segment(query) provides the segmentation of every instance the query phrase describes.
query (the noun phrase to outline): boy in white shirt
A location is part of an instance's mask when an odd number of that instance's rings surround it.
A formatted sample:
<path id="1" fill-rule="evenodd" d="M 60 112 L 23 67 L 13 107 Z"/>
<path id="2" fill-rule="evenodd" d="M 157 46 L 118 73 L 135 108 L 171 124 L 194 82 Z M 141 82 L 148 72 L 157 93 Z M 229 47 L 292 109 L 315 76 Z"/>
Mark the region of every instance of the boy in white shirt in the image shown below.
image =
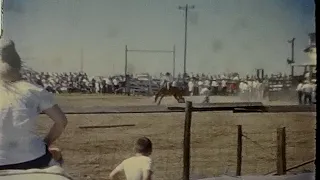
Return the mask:
<path id="1" fill-rule="evenodd" d="M 136 155 L 123 161 L 111 172 L 109 176 L 111 180 L 113 180 L 115 175 L 122 171 L 124 171 L 127 180 L 151 180 L 152 170 L 152 161 L 150 157 L 149 156 L 151 155 L 152 151 L 152 143 L 149 138 L 143 137 L 137 140 L 135 144 L 134 148 Z"/>

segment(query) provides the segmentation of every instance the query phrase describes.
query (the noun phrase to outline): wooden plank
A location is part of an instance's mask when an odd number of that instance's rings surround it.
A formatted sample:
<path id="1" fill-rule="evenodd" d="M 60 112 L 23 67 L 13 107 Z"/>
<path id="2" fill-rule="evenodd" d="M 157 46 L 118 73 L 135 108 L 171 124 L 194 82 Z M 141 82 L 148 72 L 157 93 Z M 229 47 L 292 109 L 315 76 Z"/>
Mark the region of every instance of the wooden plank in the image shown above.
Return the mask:
<path id="1" fill-rule="evenodd" d="M 237 102 L 235 103 L 214 103 L 198 104 L 194 104 L 193 107 L 193 111 L 221 111 L 232 110 L 235 108 L 249 108 L 254 109 L 261 108 L 263 107 L 263 103 L 259 102 L 245 102 L 241 103 Z M 171 110 L 180 110 L 186 108 L 180 105 L 176 105 L 174 106 L 169 106 L 168 109 Z"/>
<path id="2" fill-rule="evenodd" d="M 257 109 L 253 109 L 239 108 L 234 108 L 233 111 L 233 113 L 260 113 L 264 112 L 264 110 L 259 108 Z"/>
<path id="3" fill-rule="evenodd" d="M 84 107 L 62 107 L 62 109 L 65 113 L 70 115 L 75 114 L 118 114 L 137 113 L 165 113 L 180 112 L 184 112 L 184 110 L 170 110 L 166 107 L 168 106 L 147 105 L 142 105 L 137 106 L 104 106 Z"/>
<path id="4" fill-rule="evenodd" d="M 296 165 L 292 166 L 287 169 L 286 168 L 286 172 L 293 170 L 293 169 L 297 169 L 298 168 L 314 162 L 315 162 L 316 159 L 312 159 L 312 160 L 305 161 Z M 270 175 L 270 174 L 274 175 L 278 174 L 276 172 L 276 170 L 274 171 L 272 171 L 265 174 L 263 175 Z"/>
<path id="5" fill-rule="evenodd" d="M 237 165 L 236 176 L 241 176 L 241 172 L 242 160 L 242 126 L 240 125 L 236 126 L 238 127 L 238 132 L 237 136 L 238 134 L 237 143 Z"/>
<path id="6" fill-rule="evenodd" d="M 286 140 L 285 127 L 281 128 L 278 128 L 277 131 L 277 175 L 282 175 L 286 174 Z"/>
<path id="7" fill-rule="evenodd" d="M 269 113 L 286 112 L 316 112 L 316 105 L 287 105 L 267 106 L 263 106 L 263 104 L 259 102 L 253 103 L 214 103 L 203 105 L 205 104 L 197 104 L 193 107 L 193 111 L 199 112 L 206 111 L 232 111 L 236 113 L 240 113 L 240 112 L 244 113 L 261 112 Z M 143 105 L 137 106 L 107 106 L 85 107 L 62 107 L 62 110 L 67 114 L 122 114 L 143 113 L 166 113 L 181 112 L 185 112 L 185 107 L 177 106 L 171 106 Z"/>
<path id="8" fill-rule="evenodd" d="M 274 105 L 276 106 L 272 105 L 274 106 L 264 106 L 266 112 L 274 112 L 272 113 L 281 112 L 316 112 L 316 105 Z"/>
<path id="9" fill-rule="evenodd" d="M 106 125 L 92 126 L 79 126 L 80 129 L 86 129 L 101 128 L 110 128 L 125 127 L 131 127 L 136 125 L 134 124 L 125 124 L 121 125 Z"/>
<path id="10" fill-rule="evenodd" d="M 316 106 L 314 105 L 271 105 L 265 106 L 258 103 L 251 104 L 247 103 L 241 104 L 235 103 L 237 104 L 227 103 L 214 103 L 216 104 L 207 105 L 202 107 L 196 106 L 193 107 L 193 111 L 199 111 L 197 112 L 206 111 L 232 111 L 236 113 L 240 113 L 241 112 L 245 113 L 256 112 L 275 113 L 279 112 L 316 112 Z M 168 107 L 168 109 L 173 110 L 180 110 L 184 109 L 183 107 L 175 106 L 173 107 Z"/>
<path id="11" fill-rule="evenodd" d="M 190 178 L 190 147 L 191 129 L 192 111 L 192 102 L 188 101 L 186 102 L 185 115 L 184 134 L 183 153 L 183 180 L 189 180 Z"/>

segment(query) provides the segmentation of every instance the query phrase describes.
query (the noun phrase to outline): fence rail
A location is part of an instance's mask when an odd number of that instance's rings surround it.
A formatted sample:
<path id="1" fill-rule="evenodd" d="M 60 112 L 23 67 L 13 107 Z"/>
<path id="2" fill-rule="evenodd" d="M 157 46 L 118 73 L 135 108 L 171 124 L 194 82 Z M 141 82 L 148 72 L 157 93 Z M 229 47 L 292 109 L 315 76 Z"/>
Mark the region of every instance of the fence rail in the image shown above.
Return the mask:
<path id="1" fill-rule="evenodd" d="M 219 103 L 197 104 L 192 105 L 192 112 L 220 111 L 231 111 L 235 113 L 243 113 L 258 112 L 265 113 L 288 112 L 316 112 L 316 105 L 286 105 L 268 106 L 264 105 L 260 102 L 243 102 L 239 103 Z M 75 107 L 62 107 L 63 111 L 67 114 L 119 114 L 142 113 L 164 113 L 185 112 L 186 109 L 187 108 L 181 105 L 169 106 L 145 105 L 140 106 L 124 106 L 94 107 L 81 107 L 83 108 Z"/>
<path id="2" fill-rule="evenodd" d="M 185 108 L 181 107 L 176 107 L 175 110 L 180 110 L 183 108 L 185 111 L 185 117 L 184 140 L 184 145 L 183 154 L 184 152 L 183 160 L 184 164 L 183 169 L 183 180 L 189 180 L 190 174 L 190 144 L 191 124 L 192 120 L 191 119 L 193 111 L 199 111 L 226 110 L 235 109 L 235 106 L 222 106 L 223 108 L 217 106 L 195 107 L 192 104 L 192 102 L 186 102 Z M 273 175 L 282 175 L 286 174 L 286 172 L 305 165 L 312 163 L 314 160 L 307 161 L 289 168 L 287 168 L 286 155 L 286 134 L 285 127 L 277 128 L 277 143 L 276 166 L 276 172 L 278 172 Z M 237 143 L 237 162 L 236 175 L 241 177 L 242 161 L 242 137 L 246 136 L 242 133 L 242 126 L 238 124 Z M 267 108 L 273 109 L 274 112 L 301 112 L 301 107 L 303 108 L 303 112 L 315 112 L 315 107 L 313 106 L 270 106 Z M 253 106 L 246 105 L 250 108 L 257 106 L 257 104 L 253 104 Z M 263 105 L 262 108 L 266 108 Z"/>

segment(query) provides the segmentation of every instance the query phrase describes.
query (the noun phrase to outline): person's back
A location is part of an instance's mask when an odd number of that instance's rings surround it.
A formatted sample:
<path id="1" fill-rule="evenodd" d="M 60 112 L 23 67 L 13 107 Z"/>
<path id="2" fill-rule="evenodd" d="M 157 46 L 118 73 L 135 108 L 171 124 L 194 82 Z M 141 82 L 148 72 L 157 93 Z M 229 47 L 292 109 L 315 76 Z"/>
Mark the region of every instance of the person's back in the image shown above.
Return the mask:
<path id="1" fill-rule="evenodd" d="M 151 180 L 152 170 L 152 161 L 150 157 L 149 156 L 151 155 L 152 151 L 152 143 L 149 138 L 143 137 L 137 140 L 135 144 L 134 149 L 136 153 L 136 155 L 121 162 L 109 175 L 110 179 L 113 179 L 115 175 L 122 171 L 124 171 L 127 180 Z"/>
<path id="2" fill-rule="evenodd" d="M 22 80 L 20 70 L 21 72 L 21 59 L 17 52 L 16 53 L 14 42 L 10 40 L 0 39 L 0 170 L 15 169 L 20 169 L 43 168 L 49 166 L 52 156 L 49 148 L 54 141 L 61 135 L 67 123 L 67 119 L 57 104 L 54 103 L 52 94 L 41 87 Z M 43 139 L 37 136 L 35 132 L 36 128 L 36 120 L 41 111 L 49 116 L 54 122 L 54 123 L 49 132 Z"/>
<path id="3" fill-rule="evenodd" d="M 43 110 L 50 108 L 54 105 L 51 101 L 51 96 L 41 88 L 25 81 L 19 81 L 10 85 L 10 92 L 1 85 L 0 92 L 1 96 L 0 101 L 0 122 L 0 165 L 20 163 L 20 162 L 27 161 L 38 158 L 37 154 L 45 154 L 45 145 L 43 141 L 32 132 L 36 131 L 33 127 L 35 123 L 37 115 Z"/>
<path id="4" fill-rule="evenodd" d="M 143 178 L 143 174 L 145 171 L 149 171 L 151 167 L 151 164 L 152 162 L 150 157 L 141 155 L 142 156 L 134 156 L 127 159 L 122 162 L 124 172 L 127 180 L 142 180 Z"/>

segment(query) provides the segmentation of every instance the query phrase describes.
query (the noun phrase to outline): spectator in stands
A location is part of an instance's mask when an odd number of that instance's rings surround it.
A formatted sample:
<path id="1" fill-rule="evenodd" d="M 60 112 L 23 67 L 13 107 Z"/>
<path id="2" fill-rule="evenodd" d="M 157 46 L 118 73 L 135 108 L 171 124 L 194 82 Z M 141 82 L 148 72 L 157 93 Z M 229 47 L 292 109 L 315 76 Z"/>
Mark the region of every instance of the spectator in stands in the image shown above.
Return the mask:
<path id="1" fill-rule="evenodd" d="M 194 79 L 193 78 L 189 80 L 188 85 L 189 95 L 192 96 L 193 96 L 194 84 Z"/>
<path id="2" fill-rule="evenodd" d="M 59 106 L 54 103 L 52 95 L 41 87 L 32 84 L 23 80 L 20 72 L 22 63 L 20 57 L 16 51 L 14 42 L 10 40 L 0 39 L 0 130 L 0 170 L 11 169 L 21 169 L 42 168 L 47 167 L 52 159 L 52 156 L 49 148 L 52 144 L 62 133 L 67 123 L 67 120 L 64 114 L 59 107 Z M 40 112 L 46 113 L 54 122 L 54 124 L 47 135 L 44 139 L 39 138 L 34 132 L 36 119 Z"/>
<path id="3" fill-rule="evenodd" d="M 302 104 L 302 100 L 303 94 L 302 88 L 303 84 L 302 81 L 299 81 L 299 83 L 296 89 L 297 93 L 298 99 L 299 104 Z"/>
<path id="4" fill-rule="evenodd" d="M 227 95 L 227 83 L 225 79 L 222 79 L 221 83 L 222 93 L 223 95 Z"/>
<path id="5" fill-rule="evenodd" d="M 150 157 L 149 156 L 151 155 L 152 151 L 152 144 L 151 140 L 145 137 L 142 137 L 137 140 L 135 144 L 134 148 L 136 155 L 132 157 L 125 160 L 120 164 L 111 172 L 109 176 L 111 180 L 115 178 L 113 177 L 120 172 L 124 171 L 127 180 L 151 180 L 152 170 L 152 161 Z"/>
<path id="6" fill-rule="evenodd" d="M 304 97 L 304 104 L 312 104 L 312 94 L 314 90 L 314 86 L 309 82 L 311 81 L 305 81 L 305 83 L 302 87 L 302 89 Z"/>
<path id="7" fill-rule="evenodd" d="M 214 78 L 212 82 L 211 83 L 213 94 L 213 95 L 217 95 L 218 93 L 218 88 L 219 86 L 215 78 Z"/>

